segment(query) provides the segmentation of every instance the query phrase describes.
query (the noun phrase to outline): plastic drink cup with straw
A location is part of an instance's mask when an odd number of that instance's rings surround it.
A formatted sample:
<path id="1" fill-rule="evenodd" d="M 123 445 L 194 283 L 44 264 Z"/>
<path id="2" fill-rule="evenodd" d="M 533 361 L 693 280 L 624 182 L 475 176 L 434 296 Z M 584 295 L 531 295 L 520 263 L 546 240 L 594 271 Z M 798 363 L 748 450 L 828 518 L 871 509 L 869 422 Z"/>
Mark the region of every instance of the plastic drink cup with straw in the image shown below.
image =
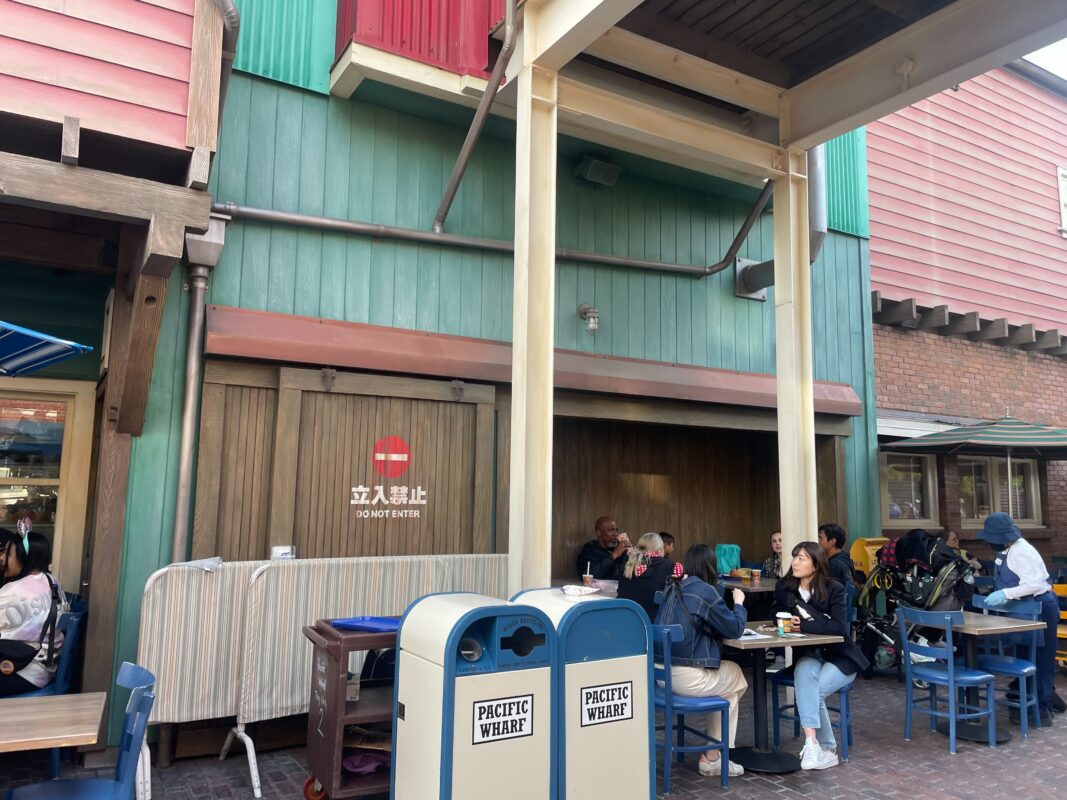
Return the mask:
<path id="1" fill-rule="evenodd" d="M 586 586 L 591 586 L 593 581 L 593 577 L 591 573 L 591 562 L 587 560 L 587 568 L 586 573 L 582 576 L 583 580 L 583 584 Z"/>

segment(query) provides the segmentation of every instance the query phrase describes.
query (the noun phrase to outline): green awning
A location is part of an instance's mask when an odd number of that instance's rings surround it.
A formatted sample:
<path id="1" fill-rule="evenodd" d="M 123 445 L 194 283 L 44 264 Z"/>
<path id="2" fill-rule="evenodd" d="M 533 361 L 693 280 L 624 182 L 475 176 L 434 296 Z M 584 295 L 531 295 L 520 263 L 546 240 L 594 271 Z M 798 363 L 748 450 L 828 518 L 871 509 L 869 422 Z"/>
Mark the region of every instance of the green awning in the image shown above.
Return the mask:
<path id="1" fill-rule="evenodd" d="M 1006 417 L 999 420 L 958 427 L 939 432 L 886 444 L 885 449 L 927 453 L 959 453 L 963 454 L 1003 456 L 1009 452 L 1015 457 L 1033 457 L 1049 459 L 1067 459 L 1067 429 L 1057 428 L 1027 422 L 1011 417 Z"/>

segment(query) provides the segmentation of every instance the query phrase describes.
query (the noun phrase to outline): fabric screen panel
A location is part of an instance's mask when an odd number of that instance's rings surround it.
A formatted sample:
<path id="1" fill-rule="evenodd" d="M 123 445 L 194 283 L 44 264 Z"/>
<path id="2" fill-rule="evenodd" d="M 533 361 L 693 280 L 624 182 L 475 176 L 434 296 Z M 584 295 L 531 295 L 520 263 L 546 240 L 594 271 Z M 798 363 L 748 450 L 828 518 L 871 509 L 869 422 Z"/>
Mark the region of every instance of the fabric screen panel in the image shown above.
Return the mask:
<path id="1" fill-rule="evenodd" d="M 472 592 L 505 600 L 509 599 L 508 594 L 508 558 L 507 554 L 497 555 L 471 554 L 473 555 L 452 555 L 438 557 L 442 562 L 448 565 L 451 577 L 450 592 Z"/>
<path id="2" fill-rule="evenodd" d="M 239 691 L 238 681 L 245 642 L 244 601 L 250 577 L 264 562 L 225 562 L 212 572 L 185 565 L 170 565 L 154 573 L 146 583 L 142 603 L 137 662 L 156 675 L 156 697 L 150 721 L 154 723 L 177 723 L 231 716 L 237 714 Z"/>

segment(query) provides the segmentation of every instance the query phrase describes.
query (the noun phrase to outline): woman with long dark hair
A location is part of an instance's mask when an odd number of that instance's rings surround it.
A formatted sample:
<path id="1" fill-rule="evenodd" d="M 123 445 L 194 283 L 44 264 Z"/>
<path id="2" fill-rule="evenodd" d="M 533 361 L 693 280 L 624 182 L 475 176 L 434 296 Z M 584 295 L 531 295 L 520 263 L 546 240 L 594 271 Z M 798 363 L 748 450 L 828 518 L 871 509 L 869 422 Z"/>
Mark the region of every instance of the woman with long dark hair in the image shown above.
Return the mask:
<path id="1" fill-rule="evenodd" d="M 824 769 L 837 765 L 836 742 L 824 699 L 855 680 L 856 673 L 867 668 L 868 662 L 851 638 L 848 621 L 846 589 L 837 581 L 830 579 L 826 554 L 817 542 L 802 542 L 793 548 L 790 572 L 778 581 L 775 590 L 775 604 L 778 610 L 792 613 L 792 629 L 811 634 L 844 636 L 844 643 L 826 646 L 815 652 L 805 651 L 793 667 L 797 710 L 805 735 L 805 744 L 800 754 L 802 770 Z"/>
<path id="2" fill-rule="evenodd" d="M 63 635 L 54 629 L 56 618 L 65 606 L 64 595 L 56 580 L 48 572 L 51 560 L 51 546 L 49 540 L 41 534 L 31 532 L 23 536 L 0 528 L 0 574 L 5 582 L 0 587 L 0 697 L 19 694 L 44 687 L 53 679 L 56 668 L 56 657 L 62 645 Z"/>
<path id="3" fill-rule="evenodd" d="M 737 727 L 738 702 L 748 686 L 740 667 L 734 662 L 721 660 L 722 638 L 740 638 L 747 621 L 743 592 L 733 588 L 733 608 L 729 608 L 718 588 L 717 563 L 714 550 L 706 544 L 698 544 L 688 548 L 683 561 L 684 575 L 668 581 L 663 603 L 657 613 L 656 624 L 682 626 L 683 639 L 671 642 L 672 688 L 676 694 L 698 697 L 719 696 L 729 701 L 729 731 L 721 731 L 721 714 L 708 715 L 708 734 L 720 740 L 727 736 L 732 749 Z M 698 768 L 702 776 L 721 776 L 721 760 L 718 750 L 711 750 L 700 756 Z M 745 773 L 741 765 L 731 760 L 728 773 L 732 777 Z"/>

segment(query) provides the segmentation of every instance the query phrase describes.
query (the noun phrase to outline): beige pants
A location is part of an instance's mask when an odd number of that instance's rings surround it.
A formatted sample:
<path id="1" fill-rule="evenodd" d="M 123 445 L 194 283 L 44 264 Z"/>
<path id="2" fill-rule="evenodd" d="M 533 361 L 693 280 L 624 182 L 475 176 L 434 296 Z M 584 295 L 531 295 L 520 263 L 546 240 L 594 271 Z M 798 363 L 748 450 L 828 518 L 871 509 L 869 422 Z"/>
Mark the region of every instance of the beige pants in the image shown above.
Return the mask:
<path id="1" fill-rule="evenodd" d="M 723 660 L 718 669 L 682 666 L 672 668 L 671 672 L 673 693 L 694 697 L 720 696 L 729 702 L 729 747 L 734 747 L 738 718 L 738 704 L 748 685 L 741 668 L 734 662 Z M 709 736 L 722 740 L 721 721 L 722 714 L 716 713 L 706 715 L 705 729 Z"/>

